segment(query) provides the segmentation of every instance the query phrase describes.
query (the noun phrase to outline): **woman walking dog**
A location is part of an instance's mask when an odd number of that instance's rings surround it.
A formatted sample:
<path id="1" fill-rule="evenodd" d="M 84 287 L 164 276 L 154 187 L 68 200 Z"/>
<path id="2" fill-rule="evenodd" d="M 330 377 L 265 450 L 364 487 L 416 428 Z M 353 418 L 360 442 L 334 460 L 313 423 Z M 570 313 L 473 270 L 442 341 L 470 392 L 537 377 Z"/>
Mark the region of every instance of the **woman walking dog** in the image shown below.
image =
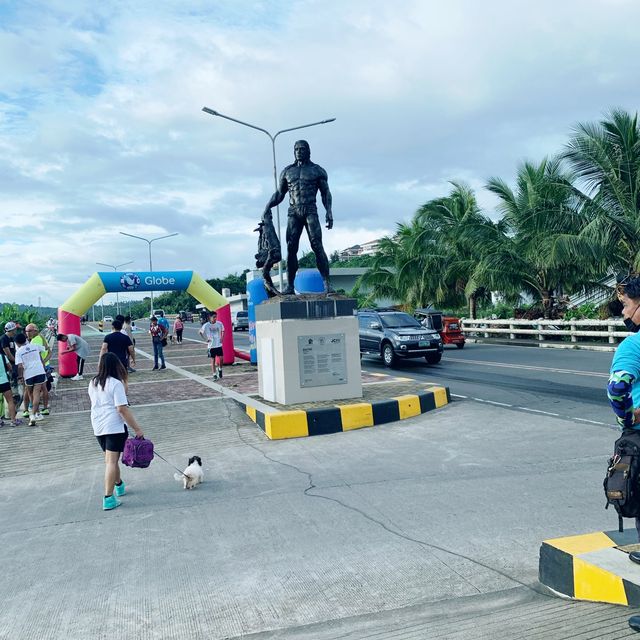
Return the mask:
<path id="1" fill-rule="evenodd" d="M 133 428 L 137 438 L 143 438 L 143 432 L 129 408 L 126 392 L 128 375 L 126 369 L 115 354 L 107 351 L 100 359 L 97 375 L 90 382 L 88 391 L 91 401 L 91 420 L 94 433 L 105 455 L 105 467 L 103 509 L 108 510 L 114 509 L 122 503 L 116 498 L 125 495 L 125 485 L 121 478 L 119 460 L 128 436 L 127 426 Z"/>

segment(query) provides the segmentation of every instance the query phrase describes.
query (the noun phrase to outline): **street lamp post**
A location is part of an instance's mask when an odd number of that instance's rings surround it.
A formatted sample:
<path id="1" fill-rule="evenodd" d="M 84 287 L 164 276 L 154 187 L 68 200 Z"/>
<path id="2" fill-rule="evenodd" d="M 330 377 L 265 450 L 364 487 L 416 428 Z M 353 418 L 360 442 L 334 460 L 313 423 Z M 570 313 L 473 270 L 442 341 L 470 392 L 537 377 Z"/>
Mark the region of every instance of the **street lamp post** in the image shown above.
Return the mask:
<path id="1" fill-rule="evenodd" d="M 320 121 L 289 128 L 278 131 L 273 135 L 265 129 L 237 119 L 220 113 L 207 107 L 203 107 L 201 110 L 211 115 L 223 118 L 265 133 L 270 139 L 272 144 L 273 170 L 275 190 L 278 191 L 278 186 L 276 162 L 275 143 L 276 137 L 282 133 L 333 122 L 337 118 L 331 118 Z M 281 236 L 281 230 L 279 209 L 279 205 L 276 206 L 278 239 L 282 245 Z M 279 280 L 280 290 L 283 291 L 283 261 L 281 260 L 278 265 L 279 271 Z M 293 287 L 293 282 L 288 284 Z"/>
<path id="2" fill-rule="evenodd" d="M 96 262 L 97 265 L 106 266 L 112 268 L 117 272 L 120 267 L 125 266 L 132 263 L 134 261 L 130 261 L 117 265 L 113 265 L 105 263 Z M 118 314 L 120 313 L 119 302 L 119 296 L 116 290 L 116 313 Z"/>
<path id="3" fill-rule="evenodd" d="M 152 262 L 151 244 L 156 241 L 172 237 L 179 235 L 178 233 L 174 233 L 167 235 L 151 239 L 146 238 L 132 234 L 123 232 L 119 234 L 142 240 L 148 243 L 149 259 L 149 269 L 151 273 L 153 271 Z M 150 310 L 150 316 L 154 315 L 153 314 L 153 291 L 151 291 Z"/>

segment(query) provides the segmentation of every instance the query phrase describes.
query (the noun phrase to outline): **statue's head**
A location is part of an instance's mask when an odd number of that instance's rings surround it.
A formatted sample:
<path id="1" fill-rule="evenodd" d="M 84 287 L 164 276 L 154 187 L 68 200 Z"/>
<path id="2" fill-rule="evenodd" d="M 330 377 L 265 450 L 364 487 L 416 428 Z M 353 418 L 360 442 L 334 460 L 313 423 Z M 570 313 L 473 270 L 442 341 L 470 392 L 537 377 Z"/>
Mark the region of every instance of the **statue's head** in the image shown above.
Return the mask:
<path id="1" fill-rule="evenodd" d="M 308 142 L 304 140 L 300 140 L 295 142 L 294 147 L 294 156 L 297 162 L 308 162 L 310 159 L 310 147 Z"/>

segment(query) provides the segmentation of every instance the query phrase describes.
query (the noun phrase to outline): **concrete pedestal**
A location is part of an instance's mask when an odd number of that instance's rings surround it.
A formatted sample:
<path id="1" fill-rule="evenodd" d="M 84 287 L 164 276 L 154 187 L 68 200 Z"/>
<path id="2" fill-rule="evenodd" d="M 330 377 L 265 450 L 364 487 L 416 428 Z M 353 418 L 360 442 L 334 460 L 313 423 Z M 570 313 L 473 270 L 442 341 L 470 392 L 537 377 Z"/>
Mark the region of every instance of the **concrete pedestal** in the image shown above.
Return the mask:
<path id="1" fill-rule="evenodd" d="M 258 359 L 259 395 L 266 400 L 286 405 L 308 402 L 362 397 L 362 388 L 359 349 L 359 335 L 357 319 L 353 314 L 356 307 L 354 299 L 336 299 L 319 296 L 308 295 L 295 298 L 284 297 L 265 301 L 256 307 L 256 340 Z"/>

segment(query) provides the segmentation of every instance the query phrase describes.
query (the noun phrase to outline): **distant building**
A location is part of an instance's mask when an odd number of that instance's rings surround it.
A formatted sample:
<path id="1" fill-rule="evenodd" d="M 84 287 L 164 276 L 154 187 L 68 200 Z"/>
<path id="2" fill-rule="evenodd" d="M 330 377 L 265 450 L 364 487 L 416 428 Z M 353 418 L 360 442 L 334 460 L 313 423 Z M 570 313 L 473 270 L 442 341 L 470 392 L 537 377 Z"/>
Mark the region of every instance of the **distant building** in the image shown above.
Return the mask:
<path id="1" fill-rule="evenodd" d="M 380 240 L 375 240 L 355 245 L 338 252 L 339 260 L 343 261 L 354 257 L 368 255 L 372 255 L 376 254 L 379 248 Z"/>

